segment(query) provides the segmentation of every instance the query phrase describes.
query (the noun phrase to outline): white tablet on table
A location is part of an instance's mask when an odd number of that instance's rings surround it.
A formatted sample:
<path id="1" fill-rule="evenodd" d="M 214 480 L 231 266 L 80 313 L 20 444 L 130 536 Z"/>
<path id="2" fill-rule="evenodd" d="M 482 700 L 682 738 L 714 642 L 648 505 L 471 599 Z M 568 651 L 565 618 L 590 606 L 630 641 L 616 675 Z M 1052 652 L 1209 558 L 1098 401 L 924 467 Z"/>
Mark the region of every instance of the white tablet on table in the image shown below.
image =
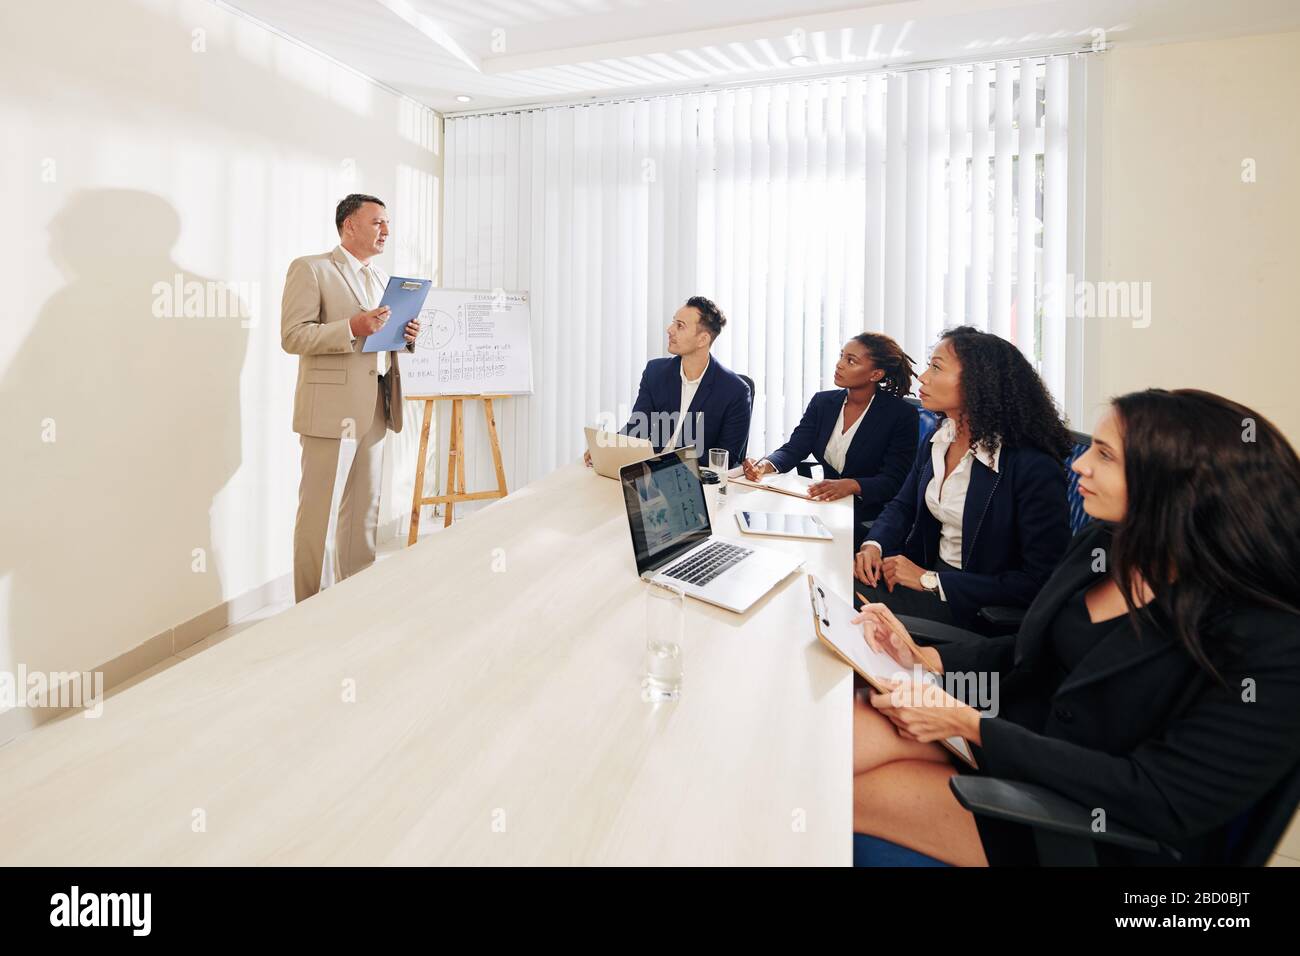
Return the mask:
<path id="1" fill-rule="evenodd" d="M 749 534 L 812 539 L 817 540 L 832 540 L 833 535 L 818 516 L 811 515 L 789 514 L 752 511 L 742 509 L 735 512 L 737 521 L 742 531 Z"/>

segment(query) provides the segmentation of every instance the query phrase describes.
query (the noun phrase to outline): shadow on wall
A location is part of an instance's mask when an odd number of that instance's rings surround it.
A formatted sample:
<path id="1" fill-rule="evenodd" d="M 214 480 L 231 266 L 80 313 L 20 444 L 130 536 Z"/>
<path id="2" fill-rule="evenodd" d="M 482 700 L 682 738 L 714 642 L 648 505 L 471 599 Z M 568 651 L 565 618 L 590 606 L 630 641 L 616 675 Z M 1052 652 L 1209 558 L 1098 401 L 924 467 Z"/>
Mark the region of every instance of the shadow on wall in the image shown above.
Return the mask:
<path id="1" fill-rule="evenodd" d="M 74 194 L 50 223 L 49 252 L 67 283 L 47 301 L 0 385 L 6 410 L 0 422 L 0 446 L 13 451 L 0 522 L 0 579 L 9 575 L 8 665 L 43 671 L 92 667 L 223 599 L 210 522 L 212 501 L 241 465 L 240 380 L 248 333 L 241 318 L 245 306 L 224 285 L 187 273 L 170 256 L 181 227 L 176 209 L 158 195 L 133 190 L 90 190 Z M 113 610 L 133 608 L 132 621 L 115 620 Z M 141 618 L 157 623 L 141 634 Z"/>

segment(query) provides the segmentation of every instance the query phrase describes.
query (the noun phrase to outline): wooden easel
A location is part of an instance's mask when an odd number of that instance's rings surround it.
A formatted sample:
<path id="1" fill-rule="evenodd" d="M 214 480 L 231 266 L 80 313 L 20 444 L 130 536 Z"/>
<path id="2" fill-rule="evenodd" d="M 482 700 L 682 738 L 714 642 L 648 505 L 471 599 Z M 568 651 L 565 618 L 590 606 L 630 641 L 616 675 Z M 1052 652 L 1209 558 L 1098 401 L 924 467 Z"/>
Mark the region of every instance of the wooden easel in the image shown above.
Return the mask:
<path id="1" fill-rule="evenodd" d="M 420 396 L 410 399 L 425 402 L 408 539 L 408 547 L 417 541 L 422 506 L 428 504 L 446 504 L 444 527 L 449 527 L 453 520 L 454 503 L 459 502 L 504 498 L 508 493 L 493 408 L 493 399 L 510 397 L 502 394 L 494 395 L 454 395 Z M 465 491 L 464 444 L 464 404 L 465 400 L 482 401 L 498 484 L 497 490 L 470 492 Z M 452 401 L 446 494 L 429 497 L 423 496 L 430 427 L 435 411 L 435 402 Z"/>

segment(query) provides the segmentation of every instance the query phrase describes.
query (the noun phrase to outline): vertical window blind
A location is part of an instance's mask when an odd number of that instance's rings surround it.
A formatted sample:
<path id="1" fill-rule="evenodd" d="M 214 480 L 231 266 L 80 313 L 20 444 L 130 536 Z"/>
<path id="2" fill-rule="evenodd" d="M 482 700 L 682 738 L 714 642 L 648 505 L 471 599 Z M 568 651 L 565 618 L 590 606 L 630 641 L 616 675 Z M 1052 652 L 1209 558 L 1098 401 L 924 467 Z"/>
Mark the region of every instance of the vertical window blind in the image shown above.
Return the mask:
<path id="1" fill-rule="evenodd" d="M 452 288 L 527 290 L 531 295 L 535 394 L 503 402 L 498 414 L 508 480 L 513 489 L 581 456 L 583 425 L 625 422 L 646 360 L 666 354 L 664 329 L 673 311 L 694 293 L 713 298 L 729 318 L 713 355 L 757 383 L 749 452 L 773 451 L 793 429 L 813 392 L 832 387 L 833 368 L 843 341 L 866 329 L 894 336 L 920 366 L 943 328 L 969 322 L 1014 342 L 1036 366 L 1064 409 L 1078 389 L 1082 333 L 1066 311 L 1067 276 L 1082 276 L 1085 54 L 1053 56 L 451 118 L 446 119 L 443 285 Z M 480 423 L 467 416 L 467 476 L 472 486 L 493 475 Z"/>

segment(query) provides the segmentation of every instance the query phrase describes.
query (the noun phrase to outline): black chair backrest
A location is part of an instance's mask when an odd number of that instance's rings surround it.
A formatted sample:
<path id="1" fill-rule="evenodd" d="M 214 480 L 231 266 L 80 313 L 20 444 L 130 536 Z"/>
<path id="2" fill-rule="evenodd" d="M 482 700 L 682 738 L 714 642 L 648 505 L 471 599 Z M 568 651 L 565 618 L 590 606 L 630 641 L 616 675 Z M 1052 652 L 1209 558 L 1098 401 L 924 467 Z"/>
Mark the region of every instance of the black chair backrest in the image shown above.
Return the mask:
<path id="1" fill-rule="evenodd" d="M 749 391 L 749 410 L 751 418 L 750 428 L 753 428 L 752 418 L 756 396 L 756 388 L 754 380 L 750 377 L 742 373 L 736 373 L 748 387 Z M 747 451 L 748 441 L 748 436 L 746 436 L 745 451 Z M 734 466 L 738 462 L 732 462 Z"/>
<path id="2" fill-rule="evenodd" d="M 750 397 L 749 402 L 751 414 L 752 412 L 756 395 L 756 389 L 754 380 L 745 374 L 737 373 L 740 378 L 745 382 L 749 389 L 749 393 Z"/>

